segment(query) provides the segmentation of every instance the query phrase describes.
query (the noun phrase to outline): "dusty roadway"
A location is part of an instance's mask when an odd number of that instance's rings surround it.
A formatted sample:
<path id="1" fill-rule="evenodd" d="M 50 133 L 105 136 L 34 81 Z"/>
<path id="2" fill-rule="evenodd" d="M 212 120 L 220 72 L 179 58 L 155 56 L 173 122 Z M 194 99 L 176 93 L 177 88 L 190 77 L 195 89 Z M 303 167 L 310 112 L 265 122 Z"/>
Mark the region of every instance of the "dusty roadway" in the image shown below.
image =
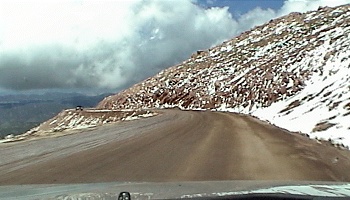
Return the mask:
<path id="1" fill-rule="evenodd" d="M 0 144 L 0 185 L 17 184 L 52 183 L 83 183 L 113 181 L 191 181 L 214 180 L 302 180 L 325 181 L 350 181 L 350 151 L 340 150 L 325 143 L 321 144 L 300 135 L 288 133 L 280 129 L 273 127 L 247 116 L 224 113 L 202 112 L 167 110 L 158 116 L 150 118 L 104 126 L 97 129 L 71 135 L 9 144 Z"/>

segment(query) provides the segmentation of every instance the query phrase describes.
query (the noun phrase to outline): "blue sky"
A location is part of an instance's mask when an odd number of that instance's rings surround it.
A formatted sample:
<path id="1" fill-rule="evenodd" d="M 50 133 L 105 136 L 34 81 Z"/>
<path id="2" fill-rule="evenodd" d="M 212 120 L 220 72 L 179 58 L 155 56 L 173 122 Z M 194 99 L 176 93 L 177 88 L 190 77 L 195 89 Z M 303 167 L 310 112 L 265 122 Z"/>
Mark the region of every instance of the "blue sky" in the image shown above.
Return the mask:
<path id="1" fill-rule="evenodd" d="M 257 7 L 259 7 L 263 9 L 267 9 L 269 8 L 274 10 L 278 10 L 283 6 L 284 0 L 198 0 L 198 3 L 203 6 L 210 7 L 222 7 L 226 6 L 229 7 L 229 11 L 232 13 L 233 17 L 236 17 L 243 14 L 248 12 L 248 11 L 252 10 Z"/>

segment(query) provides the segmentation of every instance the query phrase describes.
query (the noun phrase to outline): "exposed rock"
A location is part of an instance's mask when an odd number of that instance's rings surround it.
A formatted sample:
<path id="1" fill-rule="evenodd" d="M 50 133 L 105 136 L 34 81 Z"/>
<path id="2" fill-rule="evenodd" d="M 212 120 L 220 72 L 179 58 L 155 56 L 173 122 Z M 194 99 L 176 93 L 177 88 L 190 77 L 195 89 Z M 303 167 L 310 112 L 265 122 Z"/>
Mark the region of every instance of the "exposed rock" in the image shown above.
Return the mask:
<path id="1" fill-rule="evenodd" d="M 337 124 L 330 123 L 326 121 L 325 122 L 321 122 L 315 125 L 314 130 L 313 128 L 312 132 L 317 132 L 326 130 L 334 126 L 335 125 Z"/>

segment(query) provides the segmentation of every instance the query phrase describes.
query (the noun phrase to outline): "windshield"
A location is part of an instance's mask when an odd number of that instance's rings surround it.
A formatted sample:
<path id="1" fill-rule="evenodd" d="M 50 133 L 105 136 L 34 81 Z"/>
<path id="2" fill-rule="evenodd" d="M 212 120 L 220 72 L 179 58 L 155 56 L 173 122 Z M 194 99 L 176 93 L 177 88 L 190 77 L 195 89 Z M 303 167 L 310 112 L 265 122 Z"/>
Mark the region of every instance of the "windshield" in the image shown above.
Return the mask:
<path id="1" fill-rule="evenodd" d="M 16 1 L 0 1 L 0 152 L 0 191 L 2 186 L 44 184 L 76 184 L 122 182 L 182 185 L 188 182 L 195 182 L 197 192 L 177 188 L 184 197 L 199 197 L 191 194 L 243 194 L 238 191 L 236 182 L 231 185 L 230 181 L 242 181 L 245 190 L 274 191 L 263 187 L 273 186 L 308 185 L 322 183 L 324 187 L 330 184 L 341 184 L 348 187 L 350 160 L 350 92 L 350 56 L 350 7 L 348 0 L 306 0 L 302 1 L 286 0 L 267 1 L 244 0 L 120 0 L 92 1 L 88 0 Z M 205 187 L 206 193 L 197 186 L 213 181 L 212 190 Z M 223 185 L 228 184 L 234 191 Z"/>

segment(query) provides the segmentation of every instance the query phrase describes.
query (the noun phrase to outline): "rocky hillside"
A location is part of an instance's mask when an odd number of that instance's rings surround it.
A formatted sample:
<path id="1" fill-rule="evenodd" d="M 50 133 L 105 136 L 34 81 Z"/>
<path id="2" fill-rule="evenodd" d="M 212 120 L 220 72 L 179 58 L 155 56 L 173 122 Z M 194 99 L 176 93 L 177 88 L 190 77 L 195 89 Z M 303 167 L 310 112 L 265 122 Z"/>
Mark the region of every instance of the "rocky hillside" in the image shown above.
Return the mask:
<path id="1" fill-rule="evenodd" d="M 189 59 L 178 65 L 171 67 L 144 81 L 116 95 L 107 97 L 98 105 L 98 109 L 127 109 L 179 107 L 183 109 L 207 109 L 223 111 L 230 111 L 251 114 L 292 131 L 299 131 L 306 133 L 315 138 L 328 139 L 349 148 L 350 142 L 350 4 L 334 8 L 324 7 L 312 12 L 304 13 L 292 13 L 284 17 L 272 20 L 270 22 L 243 33 L 239 36 L 210 49 L 197 51 Z"/>

